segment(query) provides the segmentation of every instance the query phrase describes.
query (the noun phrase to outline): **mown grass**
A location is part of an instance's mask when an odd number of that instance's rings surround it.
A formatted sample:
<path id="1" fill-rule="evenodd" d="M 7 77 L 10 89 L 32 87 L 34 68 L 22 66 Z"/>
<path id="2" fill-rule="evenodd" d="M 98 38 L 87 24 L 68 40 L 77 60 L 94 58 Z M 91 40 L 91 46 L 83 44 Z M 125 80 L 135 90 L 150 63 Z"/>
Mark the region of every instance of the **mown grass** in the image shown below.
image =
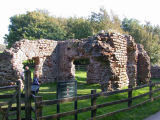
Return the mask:
<path id="1" fill-rule="evenodd" d="M 159 100 L 155 100 L 154 102 L 149 102 L 144 105 L 141 106 L 126 112 L 121 112 L 112 116 L 101 119 L 104 120 L 142 120 L 152 114 L 160 110 L 160 104 Z M 78 71 L 76 72 L 77 88 L 77 94 L 78 96 L 83 95 L 90 94 L 90 93 L 92 89 L 96 89 L 98 91 L 96 92 L 101 92 L 99 84 L 89 84 L 89 86 L 86 82 L 86 72 L 84 71 Z M 56 97 L 56 84 L 45 84 L 47 85 L 42 85 L 38 95 L 43 96 L 43 99 L 46 100 L 50 99 L 55 99 Z M 101 104 L 107 102 L 109 102 L 126 98 L 128 97 L 128 93 L 124 93 L 120 94 L 114 95 L 107 97 L 99 97 L 96 102 L 97 104 Z M 97 115 L 101 115 L 107 113 L 120 109 L 127 107 L 127 103 L 120 103 L 122 104 L 114 105 L 103 108 L 97 110 Z M 48 115 L 55 114 L 56 112 L 56 105 L 50 105 L 52 106 L 47 106 L 43 108 L 43 115 Z M 66 112 L 74 109 L 74 103 L 72 102 L 68 103 L 65 103 L 60 105 L 61 110 L 59 111 L 63 112 Z M 78 101 L 78 108 L 82 108 L 87 107 L 91 105 L 90 101 L 92 101 L 89 98 L 88 100 L 84 100 Z M 85 120 L 89 118 L 90 118 L 91 114 L 90 112 L 84 112 L 86 113 L 82 113 L 78 114 L 78 119 L 81 120 Z M 149 88 L 147 87 L 142 89 L 141 89 L 133 92 L 133 96 L 136 96 L 145 93 L 149 91 Z M 133 105 L 134 105 L 145 100 L 149 98 L 149 96 L 147 96 L 133 101 Z M 74 116 L 68 116 L 70 117 L 65 117 L 61 119 L 63 120 L 70 120 L 74 119 Z M 154 82 L 160 80 L 158 79 L 153 79 Z M 153 94 L 155 95 L 159 94 L 158 92 L 157 94 Z"/>
<path id="2" fill-rule="evenodd" d="M 147 117 L 151 115 L 160 110 L 160 104 L 159 100 L 156 100 L 152 102 L 149 102 L 139 107 L 133 109 L 126 112 L 121 112 L 112 116 L 101 119 L 102 120 L 142 120 Z M 98 91 L 96 92 L 101 92 L 99 84 L 87 84 L 86 81 L 86 72 L 84 71 L 78 71 L 76 72 L 77 88 L 77 95 L 79 96 L 83 95 L 90 94 L 90 93 L 92 89 L 96 89 Z M 43 98 L 43 100 L 51 100 L 56 99 L 56 85 L 55 83 L 49 84 L 50 83 L 42 85 L 41 85 L 39 93 L 36 95 L 44 97 Z M 96 100 L 96 104 L 101 104 L 107 102 L 109 102 L 126 98 L 128 97 L 128 93 L 120 93 L 122 94 L 118 94 L 107 97 L 100 97 Z M 99 109 L 97 109 L 97 115 L 101 115 L 107 113 L 127 107 L 127 103 L 122 103 L 120 104 L 114 105 Z M 49 105 L 51 106 L 47 106 L 43 107 L 43 116 L 55 114 L 56 112 L 56 105 Z M 68 102 L 70 103 L 64 103 L 60 105 L 60 112 L 65 112 L 70 111 L 74 109 L 74 103 L 72 102 Z M 78 109 L 81 108 L 87 107 L 91 105 L 90 99 L 86 99 L 88 100 L 82 100 L 78 101 Z M 91 117 L 91 112 L 84 112 L 86 113 L 82 113 L 78 114 L 78 120 L 85 120 Z M 136 96 L 145 93 L 149 91 L 149 89 L 150 88 L 146 87 L 139 90 L 137 90 L 133 92 L 133 96 Z M 133 101 L 133 105 L 134 105 L 143 101 L 149 98 L 149 96 L 145 96 L 147 97 L 140 98 Z M 73 120 L 74 118 L 74 116 L 70 116 L 66 117 L 60 119 L 62 120 Z M 159 81 L 159 79 L 153 79 L 153 82 Z M 155 94 L 154 95 L 154 96 L 159 94 L 160 92 Z"/>

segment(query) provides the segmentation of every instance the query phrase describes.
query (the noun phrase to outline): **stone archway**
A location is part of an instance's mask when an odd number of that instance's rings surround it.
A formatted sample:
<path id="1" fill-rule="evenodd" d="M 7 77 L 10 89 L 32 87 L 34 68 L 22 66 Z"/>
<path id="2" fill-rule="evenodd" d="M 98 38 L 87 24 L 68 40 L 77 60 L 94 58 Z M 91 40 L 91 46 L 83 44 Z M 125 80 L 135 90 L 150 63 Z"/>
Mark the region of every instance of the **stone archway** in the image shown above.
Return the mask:
<path id="1" fill-rule="evenodd" d="M 1 59 L 4 61 L 0 61 L 1 64 L 5 64 L 2 66 L 5 66 L 2 68 L 1 66 L 0 72 L 5 72 L 6 70 L 6 76 L 10 76 L 11 77 L 6 77 L 4 81 L 7 83 L 7 80 L 9 85 L 11 80 L 13 82 L 20 78 L 21 71 L 22 73 L 23 71 L 23 61 L 30 60 L 35 60 L 36 65 L 35 70 L 39 75 L 41 80 L 42 77 L 43 79 L 43 72 L 45 67 L 43 66 L 50 66 L 48 62 L 48 60 L 46 64 L 46 59 L 47 61 L 49 57 L 54 56 L 55 58 L 56 54 L 57 41 L 45 40 L 41 39 L 43 40 L 32 41 L 28 40 L 23 40 L 16 42 L 10 50 L 6 51 L 5 52 L 1 54 L 3 58 Z M 8 64 L 10 67 L 7 67 L 7 71 L 5 68 Z M 6 61 L 4 60 L 2 59 L 6 57 Z M 5 61 L 5 63 L 3 62 Z"/>

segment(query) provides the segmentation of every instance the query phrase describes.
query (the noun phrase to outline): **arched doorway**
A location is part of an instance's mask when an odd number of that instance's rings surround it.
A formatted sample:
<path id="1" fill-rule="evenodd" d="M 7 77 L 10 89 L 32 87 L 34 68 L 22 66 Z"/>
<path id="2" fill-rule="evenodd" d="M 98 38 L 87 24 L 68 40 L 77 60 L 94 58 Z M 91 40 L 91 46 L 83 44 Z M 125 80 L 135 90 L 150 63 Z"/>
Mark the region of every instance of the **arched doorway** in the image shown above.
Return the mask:
<path id="1" fill-rule="evenodd" d="M 88 58 L 77 58 L 79 59 L 75 59 L 73 63 L 75 66 L 75 79 L 80 83 L 86 84 L 87 82 L 87 76 L 88 70 L 88 66 L 90 63 L 90 59 Z"/>

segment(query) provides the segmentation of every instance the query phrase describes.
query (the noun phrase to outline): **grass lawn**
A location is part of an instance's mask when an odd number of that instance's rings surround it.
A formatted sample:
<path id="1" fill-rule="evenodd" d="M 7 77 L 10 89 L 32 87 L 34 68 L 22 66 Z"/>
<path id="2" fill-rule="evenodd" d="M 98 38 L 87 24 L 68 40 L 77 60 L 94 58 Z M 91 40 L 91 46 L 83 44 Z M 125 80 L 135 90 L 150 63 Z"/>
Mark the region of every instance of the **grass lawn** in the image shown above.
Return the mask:
<path id="1" fill-rule="evenodd" d="M 152 114 L 160 110 L 160 104 L 159 100 L 157 100 L 153 102 L 148 102 L 148 103 L 143 105 L 139 107 L 126 112 L 122 112 L 117 114 L 110 117 L 104 118 L 101 120 L 142 120 Z M 89 84 L 91 85 L 86 84 L 86 72 L 84 71 L 78 71 L 76 72 L 77 88 L 77 92 L 78 96 L 83 95 L 90 94 L 91 90 L 93 89 L 97 89 L 97 92 L 100 92 L 100 85 L 98 84 Z M 44 84 L 46 85 L 42 85 L 38 94 L 38 95 L 43 96 L 43 100 L 55 99 L 56 97 L 56 84 Z M 123 93 L 121 94 L 114 95 L 107 97 L 99 97 L 97 100 L 96 104 L 101 104 L 107 102 L 109 102 L 122 99 L 127 98 L 128 94 L 129 93 Z M 117 110 L 121 108 L 127 107 L 127 103 L 121 103 L 123 104 L 114 105 L 103 108 L 97 110 L 97 115 L 100 115 Z M 51 105 L 43 108 L 43 115 L 50 115 L 56 113 L 56 105 Z M 66 112 L 74 109 L 74 104 L 72 103 L 63 103 L 65 104 L 61 104 L 61 112 Z M 86 99 L 88 100 L 84 100 L 78 101 L 78 108 L 81 108 L 90 106 L 90 99 Z M 88 112 L 84 113 L 78 114 L 78 119 L 81 120 L 85 120 L 89 118 L 90 118 L 91 114 L 90 112 Z M 133 92 L 133 96 L 138 96 L 136 95 L 142 94 L 149 91 L 149 88 L 147 87 L 139 90 L 137 90 Z M 133 101 L 133 105 L 135 105 L 137 103 L 142 102 L 147 99 L 148 99 L 149 96 L 147 96 Z M 68 116 L 70 117 L 65 117 L 61 119 L 63 120 L 70 120 L 74 119 L 74 116 Z M 154 82 L 159 80 L 157 79 L 153 79 Z"/>
<path id="2" fill-rule="evenodd" d="M 160 111 L 160 104 L 159 100 L 156 100 L 152 102 L 149 102 L 139 107 L 138 107 L 126 112 L 121 112 L 112 116 L 101 119 L 102 120 L 142 120 L 147 117 L 157 112 L 158 111 Z M 77 88 L 77 95 L 79 96 L 83 95 L 90 94 L 91 90 L 93 89 L 97 89 L 97 92 L 101 92 L 99 84 L 86 84 L 86 72 L 84 71 L 78 71 L 76 72 Z M 54 83 L 50 84 L 47 84 L 41 85 L 39 93 L 36 95 L 40 96 L 43 96 L 43 100 L 49 100 L 56 99 L 56 84 Z M 96 102 L 96 104 L 101 104 L 107 102 L 109 102 L 122 99 L 127 98 L 128 94 L 129 93 L 122 93 L 120 94 L 114 95 L 107 97 L 99 97 Z M 123 103 L 115 105 L 114 105 L 103 108 L 97 109 L 97 115 L 100 115 L 117 110 L 123 108 L 127 107 L 127 103 Z M 51 106 L 47 106 L 43 107 L 43 116 L 47 115 L 51 115 L 56 113 L 56 105 L 49 105 Z M 64 103 L 60 105 L 60 112 L 66 112 L 74 109 L 74 105 L 73 102 L 69 102 L 71 103 Z M 82 100 L 78 101 L 78 109 L 81 108 L 90 106 L 90 99 L 86 99 L 88 100 Z M 84 112 L 86 113 L 82 113 L 78 114 L 78 120 L 85 120 L 89 118 L 90 118 L 91 114 L 90 112 Z M 133 96 L 138 96 L 136 95 L 142 94 L 149 91 L 149 88 L 147 87 L 139 90 L 137 90 L 133 92 Z M 137 103 L 142 102 L 147 99 L 149 98 L 149 96 L 145 96 L 147 97 L 140 98 L 133 101 L 133 105 L 135 105 Z M 74 116 L 70 116 L 66 117 L 60 119 L 62 120 L 73 120 L 74 118 Z M 153 79 L 154 82 L 160 80 L 158 79 Z M 160 92 L 158 93 L 155 94 L 155 95 L 160 93 Z"/>

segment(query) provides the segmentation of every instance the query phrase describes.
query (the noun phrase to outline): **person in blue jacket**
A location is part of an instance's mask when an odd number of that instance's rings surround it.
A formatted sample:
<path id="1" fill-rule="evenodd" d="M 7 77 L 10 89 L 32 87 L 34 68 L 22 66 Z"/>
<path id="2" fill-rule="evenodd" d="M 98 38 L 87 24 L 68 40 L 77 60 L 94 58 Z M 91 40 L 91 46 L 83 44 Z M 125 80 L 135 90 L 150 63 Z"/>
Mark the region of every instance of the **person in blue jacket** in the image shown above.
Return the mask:
<path id="1" fill-rule="evenodd" d="M 38 75 L 36 73 L 34 76 L 32 85 L 39 85 L 40 83 L 39 82 Z"/>
<path id="2" fill-rule="evenodd" d="M 31 89 L 32 93 L 34 94 L 38 93 L 40 85 L 38 77 L 39 76 L 35 73 L 33 80 L 32 86 Z"/>

